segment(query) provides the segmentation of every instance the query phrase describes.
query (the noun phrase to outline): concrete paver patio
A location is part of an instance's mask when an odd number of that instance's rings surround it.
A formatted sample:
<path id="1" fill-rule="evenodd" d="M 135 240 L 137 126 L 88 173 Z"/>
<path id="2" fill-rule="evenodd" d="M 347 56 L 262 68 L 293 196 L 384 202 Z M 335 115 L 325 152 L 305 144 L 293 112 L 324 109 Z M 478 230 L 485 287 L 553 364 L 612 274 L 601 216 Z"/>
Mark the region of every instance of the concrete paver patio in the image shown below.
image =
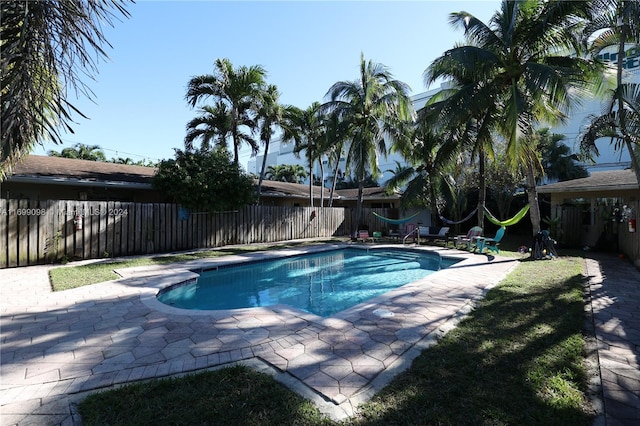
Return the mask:
<path id="1" fill-rule="evenodd" d="M 0 274 L 2 297 L 2 376 L 0 404 L 3 424 L 73 424 L 74 418 L 70 405 L 81 393 L 133 381 L 193 371 L 241 361 L 274 373 L 304 395 L 313 399 L 323 411 L 338 419 L 351 415 L 356 405 L 370 397 L 449 327 L 490 287 L 498 283 L 517 263 L 512 260 L 475 255 L 456 250 L 431 248 L 464 259 L 456 266 L 390 292 L 326 319 L 284 305 L 224 311 L 190 311 L 170 307 L 159 302 L 155 296 L 160 289 L 196 276 L 193 270 L 212 263 L 244 261 L 267 257 L 297 254 L 303 250 L 281 250 L 188 262 L 172 266 L 131 268 L 121 271 L 122 279 L 55 293 L 50 291 L 47 266 L 1 270 Z M 322 250 L 337 248 L 334 243 L 311 249 Z"/>
<path id="2" fill-rule="evenodd" d="M 74 424 L 79 420 L 72 407 L 88 393 L 115 385 L 242 362 L 274 376 L 316 403 L 322 411 L 337 419 L 352 415 L 356 406 L 370 397 L 410 364 L 419 353 L 456 324 L 478 299 L 518 264 L 512 259 L 471 254 L 457 250 L 429 247 L 446 255 L 464 259 L 453 267 L 397 289 L 328 318 L 324 318 L 282 305 L 229 311 L 189 311 L 170 307 L 158 302 L 155 296 L 159 289 L 196 276 L 193 270 L 212 263 L 244 261 L 302 252 L 294 249 L 240 255 L 162 266 L 131 268 L 120 271 L 122 279 L 55 293 L 50 290 L 47 266 L 0 270 L 1 322 L 1 424 Z M 311 250 L 333 249 L 339 245 L 327 244 Z"/>

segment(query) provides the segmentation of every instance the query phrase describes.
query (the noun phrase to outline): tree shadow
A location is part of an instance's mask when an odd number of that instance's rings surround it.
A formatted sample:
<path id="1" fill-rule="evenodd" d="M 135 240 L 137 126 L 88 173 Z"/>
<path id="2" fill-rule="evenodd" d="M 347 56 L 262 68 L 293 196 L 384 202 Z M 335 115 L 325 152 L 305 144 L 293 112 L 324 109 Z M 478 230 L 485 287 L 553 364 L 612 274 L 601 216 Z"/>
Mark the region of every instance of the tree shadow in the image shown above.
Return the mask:
<path id="1" fill-rule="evenodd" d="M 560 286 L 542 288 L 528 294 L 519 294 L 512 289 L 502 286 L 490 291 L 482 304 L 436 345 L 424 351 L 414 362 L 411 368 L 399 376 L 365 405 L 361 417 L 352 423 L 363 425 L 418 424 L 458 425 L 465 424 L 588 424 L 592 418 L 587 409 L 575 409 L 569 404 L 552 404 L 540 394 L 539 378 L 531 375 L 540 363 L 557 378 L 567 378 L 586 386 L 587 379 L 585 371 L 574 364 L 576 357 L 570 353 L 573 346 L 566 343 L 579 336 L 583 320 L 583 305 L 581 297 L 570 297 L 571 289 L 581 288 L 583 276 L 574 276 Z M 543 385 L 552 391 L 554 383 Z M 555 352 L 556 356 L 550 357 L 548 352 Z"/>

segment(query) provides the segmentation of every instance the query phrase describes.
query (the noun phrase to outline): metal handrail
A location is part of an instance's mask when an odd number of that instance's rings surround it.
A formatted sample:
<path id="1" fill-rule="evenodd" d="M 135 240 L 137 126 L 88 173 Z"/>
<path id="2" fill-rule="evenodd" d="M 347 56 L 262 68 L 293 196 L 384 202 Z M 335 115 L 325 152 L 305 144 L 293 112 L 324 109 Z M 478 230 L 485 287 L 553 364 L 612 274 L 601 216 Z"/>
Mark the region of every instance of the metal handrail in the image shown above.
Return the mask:
<path id="1" fill-rule="evenodd" d="M 406 239 L 412 235 L 414 233 L 419 232 L 419 227 L 417 227 L 414 229 L 403 238 L 403 245 L 406 244 Z M 419 242 L 419 237 L 418 240 Z"/>

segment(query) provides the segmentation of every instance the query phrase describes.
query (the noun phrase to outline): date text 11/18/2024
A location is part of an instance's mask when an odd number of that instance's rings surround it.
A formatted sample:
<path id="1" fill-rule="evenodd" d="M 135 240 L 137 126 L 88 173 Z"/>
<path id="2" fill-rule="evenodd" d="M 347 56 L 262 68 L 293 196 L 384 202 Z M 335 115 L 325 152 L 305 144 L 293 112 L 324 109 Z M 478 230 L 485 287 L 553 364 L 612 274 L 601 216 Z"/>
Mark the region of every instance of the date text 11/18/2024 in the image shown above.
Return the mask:
<path id="1" fill-rule="evenodd" d="M 84 217 L 89 216 L 128 216 L 128 209 L 124 208 L 102 208 L 104 209 L 90 207 L 85 209 L 61 210 L 53 211 L 59 216 L 75 217 L 80 216 Z M 16 208 L 4 209 L 0 208 L 0 216 L 44 216 L 48 214 L 49 210 L 45 208 Z"/>

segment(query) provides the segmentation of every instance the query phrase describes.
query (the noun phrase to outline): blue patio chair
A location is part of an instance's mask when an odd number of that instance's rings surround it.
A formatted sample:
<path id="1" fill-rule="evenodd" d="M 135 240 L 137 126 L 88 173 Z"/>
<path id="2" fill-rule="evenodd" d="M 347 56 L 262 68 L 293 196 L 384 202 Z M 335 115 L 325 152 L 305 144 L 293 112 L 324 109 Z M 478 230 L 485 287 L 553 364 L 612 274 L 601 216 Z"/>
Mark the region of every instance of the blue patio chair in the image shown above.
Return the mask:
<path id="1" fill-rule="evenodd" d="M 503 225 L 503 227 L 499 228 L 496 234 L 493 238 L 479 237 L 478 236 L 476 246 L 481 255 L 486 247 L 489 251 L 493 251 L 499 254 L 499 250 L 498 246 L 506 231 L 506 229 Z"/>

